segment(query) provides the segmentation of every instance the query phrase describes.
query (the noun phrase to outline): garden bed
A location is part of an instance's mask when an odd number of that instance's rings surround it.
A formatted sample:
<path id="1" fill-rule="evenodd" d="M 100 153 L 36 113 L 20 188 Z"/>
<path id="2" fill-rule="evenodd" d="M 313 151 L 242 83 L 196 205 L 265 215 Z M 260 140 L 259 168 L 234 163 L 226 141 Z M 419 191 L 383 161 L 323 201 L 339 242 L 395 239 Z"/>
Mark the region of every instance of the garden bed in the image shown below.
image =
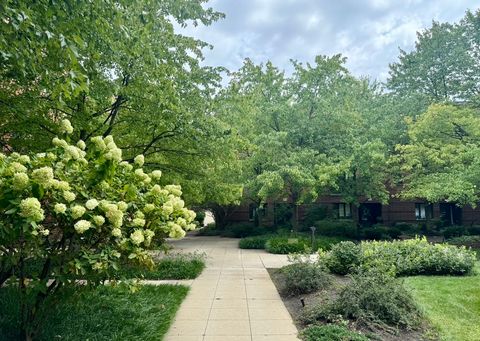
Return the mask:
<path id="1" fill-rule="evenodd" d="M 291 315 L 299 331 L 304 329 L 308 326 L 303 323 L 301 317 L 306 309 L 319 305 L 324 304 L 328 301 L 337 297 L 341 288 L 350 282 L 349 277 L 335 275 L 331 277 L 333 282 L 329 287 L 325 289 L 318 290 L 308 294 L 294 295 L 285 295 L 285 276 L 280 269 L 268 269 L 269 273 L 281 296 L 284 303 Z M 372 330 L 356 326 L 352 323 L 349 323 L 348 328 L 352 330 L 356 330 L 373 340 L 398 341 L 409 341 L 432 340 L 432 333 L 429 329 L 425 321 L 417 331 L 410 331 L 399 328 L 396 334 L 392 334 L 380 329 Z M 305 307 L 301 304 L 303 299 Z"/>

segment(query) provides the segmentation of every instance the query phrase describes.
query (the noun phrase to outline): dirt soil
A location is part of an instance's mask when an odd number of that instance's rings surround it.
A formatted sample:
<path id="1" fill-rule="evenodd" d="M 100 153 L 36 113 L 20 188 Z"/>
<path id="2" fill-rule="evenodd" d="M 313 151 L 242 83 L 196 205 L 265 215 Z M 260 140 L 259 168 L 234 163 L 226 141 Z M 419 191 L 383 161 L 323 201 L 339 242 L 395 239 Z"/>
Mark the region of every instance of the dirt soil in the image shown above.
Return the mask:
<path id="1" fill-rule="evenodd" d="M 300 319 L 301 314 L 307 309 L 316 305 L 324 303 L 328 300 L 335 299 L 341 288 L 349 282 L 348 277 L 342 276 L 333 276 L 333 283 L 328 289 L 322 290 L 309 294 L 305 294 L 297 296 L 288 296 L 284 294 L 285 290 L 285 284 L 284 276 L 280 269 L 267 269 L 271 278 L 280 294 L 285 305 L 293 319 L 299 331 L 306 327 Z M 395 335 L 382 330 L 373 330 L 355 327 L 352 322 L 351 328 L 361 332 L 373 340 L 390 341 L 427 341 L 438 340 L 435 333 L 429 330 L 427 323 L 417 331 L 398 330 Z"/>

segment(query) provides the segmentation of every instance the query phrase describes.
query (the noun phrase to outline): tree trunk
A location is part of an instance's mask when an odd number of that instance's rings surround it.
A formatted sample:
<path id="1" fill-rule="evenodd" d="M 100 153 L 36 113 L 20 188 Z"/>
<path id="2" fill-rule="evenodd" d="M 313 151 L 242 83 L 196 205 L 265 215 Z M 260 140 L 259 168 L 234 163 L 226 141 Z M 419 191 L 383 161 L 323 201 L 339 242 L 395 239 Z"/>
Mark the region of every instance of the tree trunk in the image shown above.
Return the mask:
<path id="1" fill-rule="evenodd" d="M 299 223 L 298 218 L 299 220 L 298 213 L 298 204 L 294 203 L 293 209 L 292 220 L 292 227 L 295 232 L 297 232 L 299 228 Z"/>

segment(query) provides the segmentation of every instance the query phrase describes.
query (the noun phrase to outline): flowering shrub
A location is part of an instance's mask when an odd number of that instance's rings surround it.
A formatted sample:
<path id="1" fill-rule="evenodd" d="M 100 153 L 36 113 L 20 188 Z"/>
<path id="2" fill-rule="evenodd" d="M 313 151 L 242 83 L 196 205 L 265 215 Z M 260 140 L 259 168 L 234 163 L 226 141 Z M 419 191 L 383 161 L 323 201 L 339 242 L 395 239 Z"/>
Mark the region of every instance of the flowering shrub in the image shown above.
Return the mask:
<path id="1" fill-rule="evenodd" d="M 146 250 L 161 244 L 166 237 L 182 238 L 188 230 L 195 228 L 195 213 L 185 208 L 180 187 L 174 185 L 160 186 L 161 171 L 145 172 L 142 168 L 145 158 L 141 155 L 135 157 L 133 165 L 122 160 L 122 151 L 116 145 L 112 136 L 92 138 L 89 144 L 79 140 L 75 145 L 68 142 L 73 128 L 67 120 L 61 123 L 63 139 L 57 137 L 53 139 L 54 148 L 43 153 L 28 156 L 14 153 L 7 156 L 0 153 L 0 255 L 0 285 L 15 274 L 19 274 L 19 281 L 22 291 L 37 295 L 35 301 L 41 297 L 40 293 L 48 293 L 80 276 L 88 281 L 96 281 L 109 277 L 110 272 L 126 259 L 151 264 L 151 259 Z M 36 275 L 27 273 L 24 264 L 32 260 L 42 262 L 42 271 Z M 24 320 L 31 321 L 35 308 L 25 313 Z"/>

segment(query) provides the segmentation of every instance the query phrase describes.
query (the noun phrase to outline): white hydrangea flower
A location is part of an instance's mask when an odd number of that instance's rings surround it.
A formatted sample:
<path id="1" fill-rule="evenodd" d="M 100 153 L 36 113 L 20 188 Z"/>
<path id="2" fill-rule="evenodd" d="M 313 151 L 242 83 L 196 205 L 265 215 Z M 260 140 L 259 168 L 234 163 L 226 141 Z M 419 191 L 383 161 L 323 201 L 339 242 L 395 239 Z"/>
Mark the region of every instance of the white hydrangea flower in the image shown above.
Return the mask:
<path id="1" fill-rule="evenodd" d="M 102 226 L 105 222 L 105 218 L 103 216 L 97 215 L 92 218 L 96 226 Z"/>
<path id="2" fill-rule="evenodd" d="M 127 203 L 123 201 L 119 201 L 117 204 L 118 208 L 120 211 L 124 212 L 128 209 L 128 205 Z"/>
<path id="3" fill-rule="evenodd" d="M 188 224 L 185 228 L 186 231 L 191 231 L 196 229 L 196 225 L 194 224 Z"/>
<path id="4" fill-rule="evenodd" d="M 30 197 L 22 200 L 19 206 L 20 207 L 20 211 L 19 215 L 30 220 L 35 222 L 39 222 L 43 220 L 44 218 L 44 211 L 41 207 L 41 205 L 37 198 Z"/>
<path id="5" fill-rule="evenodd" d="M 106 144 L 105 142 L 101 136 L 96 136 L 91 139 L 92 142 L 97 148 L 98 149 L 102 151 L 106 149 Z"/>
<path id="6" fill-rule="evenodd" d="M 132 222 L 132 225 L 136 227 L 142 227 L 144 226 L 146 222 L 145 219 L 138 218 L 134 218 Z"/>
<path id="7" fill-rule="evenodd" d="M 43 168 L 36 169 L 33 171 L 31 175 L 33 180 L 47 188 L 51 187 L 53 185 L 53 181 L 54 177 L 53 170 L 51 167 L 41 167 Z"/>
<path id="8" fill-rule="evenodd" d="M 168 202 L 162 205 L 162 212 L 166 215 L 168 216 L 172 214 L 174 210 L 172 204 L 169 202 Z"/>
<path id="9" fill-rule="evenodd" d="M 134 217 L 137 218 L 144 219 L 145 217 L 144 213 L 142 211 L 138 210 L 137 212 L 136 210 Z"/>
<path id="10" fill-rule="evenodd" d="M 90 229 L 91 225 L 91 224 L 89 221 L 85 220 L 81 220 L 74 224 L 74 227 L 77 233 L 82 234 L 89 229 Z"/>
<path id="11" fill-rule="evenodd" d="M 166 185 L 165 188 L 168 191 L 172 194 L 179 197 L 180 196 L 182 195 L 181 186 L 177 185 Z"/>
<path id="12" fill-rule="evenodd" d="M 13 177 L 12 184 L 14 189 L 20 191 L 21 191 L 28 187 L 29 185 L 29 178 L 27 174 L 25 173 L 15 173 Z"/>
<path id="13" fill-rule="evenodd" d="M 122 232 L 120 228 L 114 228 L 111 233 L 112 235 L 113 236 L 117 238 L 123 237 L 122 236 Z"/>
<path id="14" fill-rule="evenodd" d="M 25 173 L 27 172 L 27 168 L 25 166 L 18 162 L 12 162 L 9 166 L 7 172 L 8 174 L 21 173 Z"/>
<path id="15" fill-rule="evenodd" d="M 54 146 L 61 147 L 65 148 L 68 147 L 68 143 L 64 140 L 62 139 L 58 139 L 60 138 L 56 137 L 52 139 L 52 142 Z"/>
<path id="16" fill-rule="evenodd" d="M 125 168 L 129 171 L 131 171 L 133 168 L 133 166 L 126 161 L 122 161 L 121 163 L 120 161 L 120 165 Z"/>
<path id="17" fill-rule="evenodd" d="M 25 155 L 21 155 L 18 157 L 18 161 L 23 164 L 29 164 L 31 161 L 29 156 Z"/>
<path id="18" fill-rule="evenodd" d="M 147 184 L 151 183 L 152 179 L 147 175 L 146 174 L 143 180 L 143 182 L 145 185 L 149 185 Z"/>
<path id="19" fill-rule="evenodd" d="M 58 214 L 64 214 L 66 212 L 67 208 L 67 206 L 66 205 L 61 203 L 56 203 L 54 207 L 54 211 Z"/>
<path id="20" fill-rule="evenodd" d="M 66 155 L 65 156 L 66 160 L 72 159 L 75 160 L 79 160 L 81 157 L 81 150 L 75 146 L 69 145 L 65 148 Z"/>
<path id="21" fill-rule="evenodd" d="M 109 135 L 107 136 L 103 139 L 106 145 L 107 144 L 114 143 L 114 140 L 112 135 Z"/>
<path id="22" fill-rule="evenodd" d="M 81 149 L 81 150 L 85 150 L 86 146 L 85 142 L 83 140 L 79 140 L 77 143 L 77 147 Z"/>
<path id="23" fill-rule="evenodd" d="M 99 202 L 95 199 L 89 199 L 85 204 L 85 205 L 87 209 L 92 210 L 96 208 L 99 204 Z"/>
<path id="24" fill-rule="evenodd" d="M 144 243 L 145 238 L 143 233 L 142 230 L 136 229 L 130 236 L 130 238 L 133 244 L 136 245 L 140 245 L 143 241 Z"/>
<path id="25" fill-rule="evenodd" d="M 170 228 L 169 237 L 178 239 L 184 237 L 186 233 L 178 224 L 170 222 L 169 224 L 168 224 Z"/>
<path id="26" fill-rule="evenodd" d="M 142 179 L 144 178 L 146 174 L 144 173 L 143 169 L 139 168 L 137 169 L 136 169 L 134 173 L 138 178 Z"/>
<path id="27" fill-rule="evenodd" d="M 151 230 L 148 229 L 144 231 L 144 235 L 145 239 L 144 243 L 146 246 L 150 246 L 153 236 L 154 238 L 155 233 Z"/>
<path id="28" fill-rule="evenodd" d="M 54 179 L 52 181 L 52 187 L 58 190 L 66 191 L 70 190 L 70 186 L 68 182 L 64 181 L 61 181 Z"/>
<path id="29" fill-rule="evenodd" d="M 148 203 L 150 204 L 146 204 L 143 210 L 144 210 L 145 213 L 149 213 L 155 210 L 155 205 Z"/>
<path id="30" fill-rule="evenodd" d="M 107 204 L 107 209 L 105 214 L 108 219 L 112 224 L 113 226 L 118 228 L 122 226 L 123 222 L 123 212 L 114 204 Z"/>
<path id="31" fill-rule="evenodd" d="M 49 229 L 41 229 L 40 232 L 43 236 L 48 236 L 50 232 Z"/>
<path id="32" fill-rule="evenodd" d="M 72 213 L 72 217 L 73 219 L 77 219 L 84 215 L 86 211 L 86 210 L 83 206 L 77 205 L 76 205 L 71 208 Z"/>
<path id="33" fill-rule="evenodd" d="M 187 223 L 186 219 L 185 219 L 181 217 L 179 218 L 177 218 L 176 223 L 183 228 L 185 228 L 187 224 Z"/>
<path id="34" fill-rule="evenodd" d="M 153 170 L 155 171 L 151 172 L 151 177 L 156 180 L 160 179 L 162 175 L 162 172 L 159 170 Z"/>
<path id="35" fill-rule="evenodd" d="M 134 158 L 134 163 L 140 167 L 142 167 L 144 164 L 144 155 L 140 155 L 142 154 L 138 155 Z"/>
<path id="36" fill-rule="evenodd" d="M 63 191 L 63 196 L 64 198 L 67 202 L 71 202 L 75 200 L 76 199 L 76 195 L 73 192 L 69 191 Z"/>
<path id="37" fill-rule="evenodd" d="M 73 129 L 74 130 L 69 120 L 67 119 L 63 119 L 65 120 L 62 120 L 60 125 L 60 129 L 62 133 L 69 134 L 73 133 Z"/>

